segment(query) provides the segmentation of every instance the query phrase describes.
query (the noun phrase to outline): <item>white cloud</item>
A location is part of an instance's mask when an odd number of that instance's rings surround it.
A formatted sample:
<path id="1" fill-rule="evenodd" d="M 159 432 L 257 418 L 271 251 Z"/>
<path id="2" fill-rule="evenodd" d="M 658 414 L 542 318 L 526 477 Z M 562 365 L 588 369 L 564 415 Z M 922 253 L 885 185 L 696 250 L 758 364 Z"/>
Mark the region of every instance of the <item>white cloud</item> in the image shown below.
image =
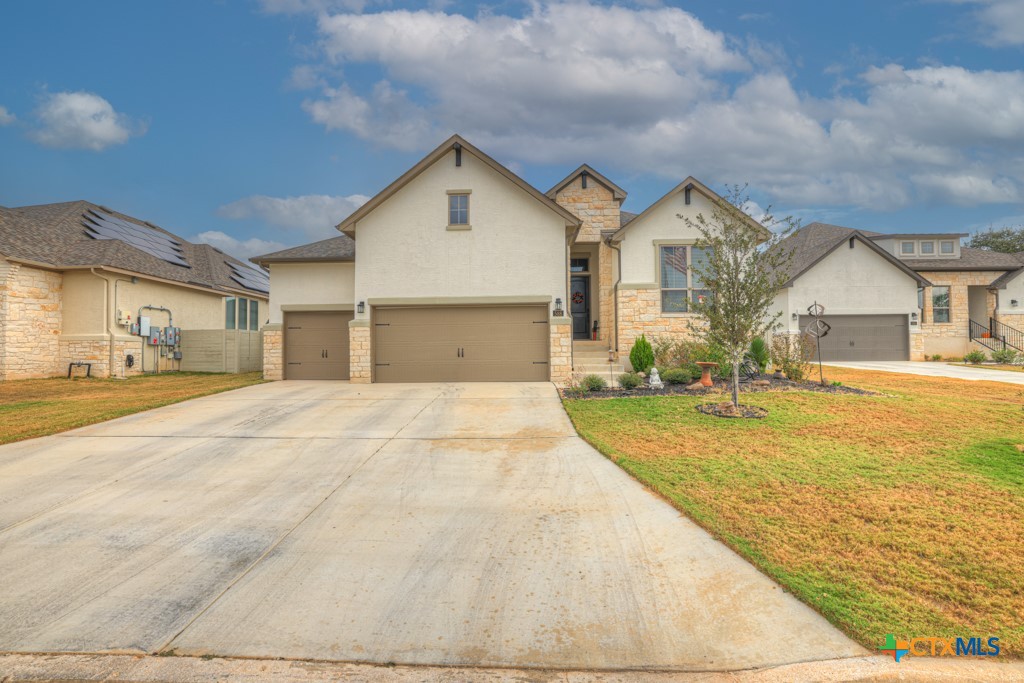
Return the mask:
<path id="1" fill-rule="evenodd" d="M 209 244 L 220 249 L 225 252 L 242 260 L 246 260 L 252 256 L 260 255 L 284 249 L 286 245 L 280 242 L 255 238 L 240 240 L 221 231 L 205 231 L 188 239 L 192 242 Z"/>
<path id="2" fill-rule="evenodd" d="M 339 235 L 335 226 L 370 198 L 357 194 L 348 196 L 314 195 L 281 198 L 262 195 L 253 195 L 219 207 L 217 211 L 218 215 L 234 220 L 256 219 L 291 233 L 299 233 L 300 238 L 311 241 L 333 237 Z"/>
<path id="3" fill-rule="evenodd" d="M 47 96 L 36 112 L 39 125 L 30 135 L 35 141 L 47 147 L 83 149 L 99 151 L 111 146 L 125 143 L 134 135 L 141 135 L 146 131 L 144 126 L 117 112 L 107 100 L 97 94 L 81 91 L 53 93 Z"/>
<path id="4" fill-rule="evenodd" d="M 12 113 L 7 110 L 5 106 L 0 106 L 0 126 L 5 126 L 11 124 L 16 120 L 16 116 Z"/>
<path id="5" fill-rule="evenodd" d="M 908 68 L 890 63 L 865 69 L 859 76 L 843 73 L 844 90 L 823 99 L 798 92 L 783 71 L 788 61 L 778 46 L 737 39 L 706 28 L 695 16 L 676 8 L 636 8 L 557 2 L 533 4 L 522 18 L 486 12 L 473 17 L 429 11 L 389 11 L 365 14 L 319 12 L 318 17 L 323 65 L 336 71 L 303 106 L 316 123 L 389 147 L 405 150 L 426 150 L 456 131 L 492 154 L 510 162 L 574 166 L 583 161 L 638 173 L 654 173 L 675 178 L 692 174 L 712 182 L 748 183 L 776 201 L 797 205 L 845 205 L 892 210 L 922 200 L 971 205 L 1020 201 L 1024 180 L 1024 71 L 972 71 L 961 67 L 936 65 Z M 384 77 L 366 88 L 343 79 L 337 68 L 362 63 L 380 70 Z M 991 7 L 1003 0 L 984 0 Z"/>
<path id="6" fill-rule="evenodd" d="M 982 42 L 994 47 L 1015 46 L 1024 45 L 1024 2 L 1020 0 L 951 0 L 957 4 L 970 4 L 978 6 L 973 14 L 981 33 Z"/>

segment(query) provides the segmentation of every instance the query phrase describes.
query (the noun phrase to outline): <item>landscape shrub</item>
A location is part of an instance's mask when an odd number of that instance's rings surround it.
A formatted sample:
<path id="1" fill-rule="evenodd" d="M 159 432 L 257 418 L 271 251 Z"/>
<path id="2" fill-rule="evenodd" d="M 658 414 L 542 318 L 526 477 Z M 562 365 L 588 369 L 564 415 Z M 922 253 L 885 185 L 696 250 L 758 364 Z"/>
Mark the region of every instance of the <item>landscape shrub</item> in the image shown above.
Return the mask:
<path id="1" fill-rule="evenodd" d="M 607 387 L 607 381 L 602 377 L 595 374 L 591 374 L 583 377 L 581 381 L 581 384 L 586 391 L 599 391 Z"/>
<path id="2" fill-rule="evenodd" d="M 986 356 L 983 351 L 977 350 L 973 350 L 968 353 L 964 355 L 964 361 L 973 364 L 981 364 L 986 361 Z"/>
<path id="3" fill-rule="evenodd" d="M 1001 350 L 995 350 L 991 352 L 991 359 L 996 363 L 1012 365 L 1016 362 L 1018 354 L 1014 349 L 1003 349 Z"/>
<path id="4" fill-rule="evenodd" d="M 643 384 L 643 379 L 635 372 L 622 373 L 618 378 L 618 384 L 624 389 L 635 389 Z"/>
<path id="5" fill-rule="evenodd" d="M 582 398 L 586 394 L 587 390 L 581 383 L 574 378 L 573 378 L 568 381 L 563 389 L 563 393 L 566 397 L 578 399 Z"/>
<path id="6" fill-rule="evenodd" d="M 634 343 L 629 355 L 630 362 L 634 371 L 647 373 L 655 363 L 654 353 L 651 344 L 647 341 L 645 336 L 641 335 Z"/>
<path id="7" fill-rule="evenodd" d="M 795 381 L 801 381 L 806 377 L 810 369 L 810 359 L 816 349 L 814 340 L 807 335 L 800 334 L 795 336 L 778 334 L 773 336 L 771 346 L 771 361 L 776 369 L 782 370 L 788 379 Z"/>
<path id="8" fill-rule="evenodd" d="M 758 367 L 760 373 L 765 373 L 770 359 L 770 352 L 763 338 L 757 337 L 751 341 L 749 352 L 750 357 Z"/>
<path id="9" fill-rule="evenodd" d="M 661 375 L 662 381 L 667 384 L 679 385 L 680 384 L 688 384 L 693 381 L 694 376 L 687 369 L 679 367 L 681 368 L 671 368 L 664 371 Z"/>
<path id="10" fill-rule="evenodd" d="M 943 358 L 941 354 L 934 354 L 930 356 L 930 360 L 935 362 L 942 361 Z"/>

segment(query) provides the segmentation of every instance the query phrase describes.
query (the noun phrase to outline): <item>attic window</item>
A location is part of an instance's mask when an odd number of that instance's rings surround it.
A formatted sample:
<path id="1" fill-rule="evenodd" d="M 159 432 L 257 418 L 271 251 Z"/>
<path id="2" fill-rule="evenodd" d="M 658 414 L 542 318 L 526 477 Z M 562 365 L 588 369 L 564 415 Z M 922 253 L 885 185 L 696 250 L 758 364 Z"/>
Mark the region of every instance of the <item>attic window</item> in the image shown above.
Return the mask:
<path id="1" fill-rule="evenodd" d="M 855 238 L 853 237 L 852 236 L 849 240 L 849 248 L 852 249 L 854 248 L 855 244 Z"/>
<path id="2" fill-rule="evenodd" d="M 449 226 L 469 226 L 469 193 L 451 193 L 448 195 L 449 207 Z"/>
<path id="3" fill-rule="evenodd" d="M 942 241 L 940 244 L 940 252 L 943 254 L 954 254 L 954 243 L 951 241 Z"/>
<path id="4" fill-rule="evenodd" d="M 913 255 L 915 252 L 915 243 L 913 242 L 906 241 L 901 243 L 901 254 L 908 255 Z"/>
<path id="5" fill-rule="evenodd" d="M 922 241 L 920 244 L 920 250 L 922 255 L 933 255 L 934 251 L 935 245 L 933 241 Z"/>

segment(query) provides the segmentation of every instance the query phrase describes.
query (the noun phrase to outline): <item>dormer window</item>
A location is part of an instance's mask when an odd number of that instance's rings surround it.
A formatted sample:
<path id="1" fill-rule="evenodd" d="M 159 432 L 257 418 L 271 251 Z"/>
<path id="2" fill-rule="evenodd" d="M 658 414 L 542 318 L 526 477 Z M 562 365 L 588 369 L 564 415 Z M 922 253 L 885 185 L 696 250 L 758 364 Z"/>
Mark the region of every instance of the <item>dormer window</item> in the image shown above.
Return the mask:
<path id="1" fill-rule="evenodd" d="M 930 241 L 922 241 L 920 244 L 920 253 L 923 255 L 933 255 L 935 246 L 934 242 Z"/>
<path id="2" fill-rule="evenodd" d="M 901 243 L 901 254 L 906 255 L 913 255 L 915 252 L 915 242 L 905 241 Z"/>
<path id="3" fill-rule="evenodd" d="M 449 228 L 458 228 L 465 229 L 469 227 L 469 197 L 470 193 L 468 190 L 448 191 L 448 211 L 449 217 L 448 224 Z"/>
<path id="4" fill-rule="evenodd" d="M 942 241 L 940 244 L 940 250 L 941 254 L 947 255 L 951 255 L 955 253 L 954 242 L 952 241 Z"/>

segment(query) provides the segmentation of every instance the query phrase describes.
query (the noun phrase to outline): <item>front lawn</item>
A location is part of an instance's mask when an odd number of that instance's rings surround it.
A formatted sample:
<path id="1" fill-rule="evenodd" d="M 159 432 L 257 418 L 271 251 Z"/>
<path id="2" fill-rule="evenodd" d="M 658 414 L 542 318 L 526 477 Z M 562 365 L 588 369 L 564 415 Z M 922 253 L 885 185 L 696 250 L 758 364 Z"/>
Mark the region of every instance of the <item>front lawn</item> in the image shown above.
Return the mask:
<path id="1" fill-rule="evenodd" d="M 766 420 L 727 420 L 698 413 L 694 407 L 708 398 L 683 396 L 565 401 L 565 406 L 579 433 L 633 476 L 656 491 L 869 649 L 876 649 L 889 632 L 901 637 L 996 636 L 1007 656 L 1022 657 L 1024 643 L 1024 390 L 1014 385 L 830 368 L 827 377 L 847 385 L 884 392 L 888 397 L 799 392 L 743 394 L 740 402 L 769 409 Z"/>
<path id="2" fill-rule="evenodd" d="M 73 379 L 56 378 L 0 382 L 0 444 L 47 435 L 198 397 L 238 388 L 262 382 L 261 373 L 227 374 L 177 372 L 132 377 L 124 380 L 79 378 Z"/>

